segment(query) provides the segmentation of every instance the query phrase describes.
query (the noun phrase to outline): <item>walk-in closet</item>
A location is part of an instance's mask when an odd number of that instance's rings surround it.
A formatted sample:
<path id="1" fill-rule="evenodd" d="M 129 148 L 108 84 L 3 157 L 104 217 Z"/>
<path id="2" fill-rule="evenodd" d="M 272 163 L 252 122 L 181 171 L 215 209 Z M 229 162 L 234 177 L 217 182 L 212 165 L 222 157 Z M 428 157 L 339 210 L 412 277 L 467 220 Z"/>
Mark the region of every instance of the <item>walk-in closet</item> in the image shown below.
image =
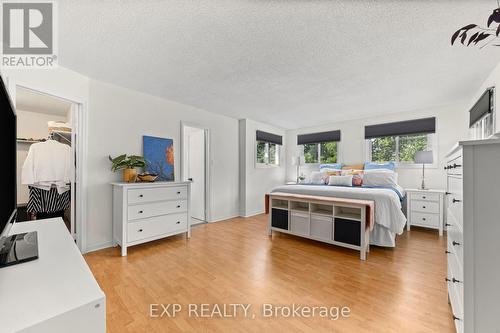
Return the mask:
<path id="1" fill-rule="evenodd" d="M 26 88 L 16 87 L 17 136 L 17 187 L 18 221 L 26 221 L 43 219 L 53 217 L 62 217 L 73 237 L 76 233 L 73 212 L 75 207 L 74 192 L 75 166 L 75 135 L 73 128 L 75 105 L 71 102 Z"/>

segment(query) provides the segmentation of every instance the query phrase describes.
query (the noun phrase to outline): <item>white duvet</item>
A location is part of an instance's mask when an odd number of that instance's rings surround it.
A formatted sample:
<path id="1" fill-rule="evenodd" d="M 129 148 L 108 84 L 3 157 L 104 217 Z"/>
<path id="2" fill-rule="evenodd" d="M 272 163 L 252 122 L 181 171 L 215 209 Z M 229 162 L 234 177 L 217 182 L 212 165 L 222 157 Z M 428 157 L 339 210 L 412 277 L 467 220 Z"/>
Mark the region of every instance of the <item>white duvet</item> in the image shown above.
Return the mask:
<path id="1" fill-rule="evenodd" d="M 285 185 L 274 188 L 270 193 L 277 192 L 321 196 L 357 199 L 373 200 L 375 203 L 375 223 L 382 226 L 395 233 L 401 235 L 406 224 L 406 218 L 401 209 L 402 207 L 399 196 L 394 190 L 386 188 L 343 187 L 339 186 L 315 185 Z M 403 196 L 404 194 L 402 189 L 398 189 Z"/>

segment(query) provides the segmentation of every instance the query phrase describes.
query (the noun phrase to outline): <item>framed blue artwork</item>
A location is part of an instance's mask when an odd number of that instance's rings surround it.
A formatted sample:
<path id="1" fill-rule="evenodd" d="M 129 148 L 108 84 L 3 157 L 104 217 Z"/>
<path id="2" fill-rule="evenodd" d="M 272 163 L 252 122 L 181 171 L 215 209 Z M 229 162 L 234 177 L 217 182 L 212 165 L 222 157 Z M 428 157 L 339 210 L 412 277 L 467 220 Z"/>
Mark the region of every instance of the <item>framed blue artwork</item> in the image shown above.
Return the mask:
<path id="1" fill-rule="evenodd" d="M 148 136 L 143 136 L 143 153 L 146 163 L 145 171 L 149 173 L 158 175 L 158 181 L 174 181 L 174 155 L 173 140 L 171 139 Z"/>

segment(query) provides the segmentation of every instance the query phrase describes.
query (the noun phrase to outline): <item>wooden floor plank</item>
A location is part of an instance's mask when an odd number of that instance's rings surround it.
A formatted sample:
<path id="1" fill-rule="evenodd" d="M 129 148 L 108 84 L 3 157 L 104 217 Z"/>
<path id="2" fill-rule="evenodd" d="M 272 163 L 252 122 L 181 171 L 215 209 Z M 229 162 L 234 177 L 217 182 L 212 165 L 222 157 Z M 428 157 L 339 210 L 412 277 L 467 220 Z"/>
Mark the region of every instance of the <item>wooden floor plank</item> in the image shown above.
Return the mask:
<path id="1" fill-rule="evenodd" d="M 85 258 L 107 297 L 107 324 L 109 333 L 142 332 L 383 332 L 454 332 L 444 280 L 446 274 L 445 237 L 439 237 L 437 232 L 417 228 L 398 237 L 396 249 L 372 247 L 366 262 L 359 260 L 359 252 L 279 233 L 267 236 L 267 215 L 260 215 L 252 218 L 236 218 L 221 222 L 195 226 L 191 240 L 178 236 L 129 248 L 128 257 L 120 257 L 118 247 L 87 254 Z M 250 303 L 257 318 L 226 318 L 222 319 L 190 318 L 187 311 L 183 311 L 175 318 L 149 318 L 150 303 L 181 303 L 186 308 L 188 303 L 209 304 Z M 283 305 L 298 304 L 312 306 L 348 306 L 351 311 L 350 318 L 335 320 L 321 318 L 262 318 L 260 306 L 264 303 Z"/>

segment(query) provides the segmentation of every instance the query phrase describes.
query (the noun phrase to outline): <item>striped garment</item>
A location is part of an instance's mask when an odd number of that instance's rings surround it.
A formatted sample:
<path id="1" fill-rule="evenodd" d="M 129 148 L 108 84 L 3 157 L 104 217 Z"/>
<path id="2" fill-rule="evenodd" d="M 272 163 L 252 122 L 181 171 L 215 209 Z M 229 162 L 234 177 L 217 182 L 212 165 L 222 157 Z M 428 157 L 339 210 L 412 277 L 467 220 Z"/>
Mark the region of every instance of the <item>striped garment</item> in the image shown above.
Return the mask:
<path id="1" fill-rule="evenodd" d="M 59 195 L 57 188 L 53 186 L 49 191 L 34 187 L 29 186 L 29 198 L 27 206 L 27 212 L 32 213 L 51 213 L 63 211 L 70 207 L 71 198 L 70 191 L 67 191 Z"/>

